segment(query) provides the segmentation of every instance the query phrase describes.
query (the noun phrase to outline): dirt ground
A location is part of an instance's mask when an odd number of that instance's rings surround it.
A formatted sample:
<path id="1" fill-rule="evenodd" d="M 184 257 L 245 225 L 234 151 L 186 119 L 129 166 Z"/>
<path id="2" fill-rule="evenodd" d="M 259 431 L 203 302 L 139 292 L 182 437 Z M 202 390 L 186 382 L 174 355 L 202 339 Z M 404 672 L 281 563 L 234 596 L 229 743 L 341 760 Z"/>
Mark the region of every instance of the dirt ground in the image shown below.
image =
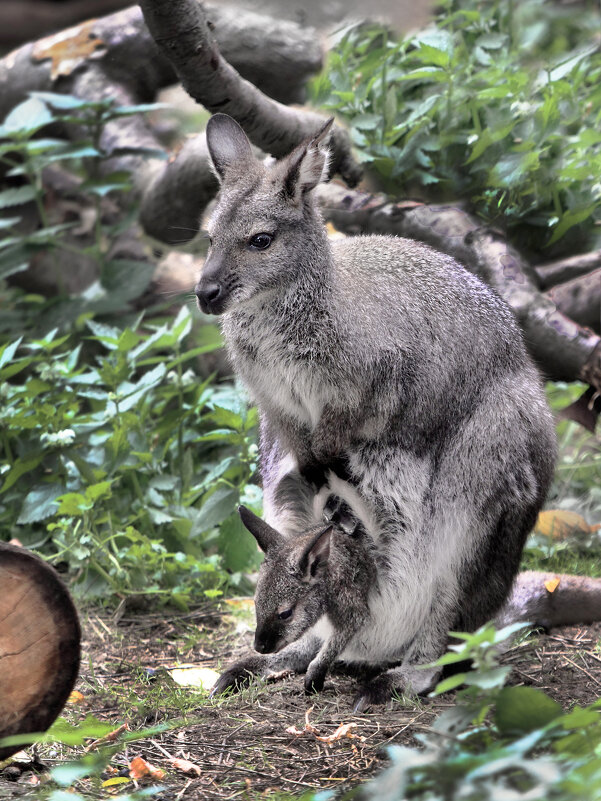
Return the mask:
<path id="1" fill-rule="evenodd" d="M 182 663 L 218 669 L 251 647 L 249 624 L 231 616 L 230 605 L 205 605 L 190 613 L 125 614 L 118 622 L 103 612 L 88 611 L 81 614 L 85 637 L 81 675 L 77 686 L 84 698 L 77 707 L 70 707 L 67 716 L 74 722 L 90 713 L 117 726 L 127 722 L 133 731 L 168 722 L 175 727 L 129 745 L 112 759 L 113 773 L 127 774 L 127 766 L 136 755 L 167 772 L 159 799 L 178 801 L 268 797 L 283 791 L 300 795 L 309 790 L 354 786 L 386 764 L 385 746 L 392 743 L 416 745 L 413 736 L 428 729 L 435 717 L 453 702 L 453 693 L 438 699 L 391 701 L 387 706 L 356 717 L 350 714 L 357 683 L 349 676 L 331 677 L 320 695 L 307 699 L 299 676 L 252 688 L 225 700 L 207 701 L 205 696 L 175 685 L 166 671 Z M 535 636 L 503 658 L 514 667 L 511 682 L 541 688 L 568 709 L 575 703 L 587 706 L 601 696 L 601 623 L 590 627 L 570 627 Z M 22 771 L 0 772 L 0 798 L 39 797 L 31 787 L 31 770 L 24 767 Z M 169 762 L 171 757 L 185 758 L 200 767 L 200 775 L 175 772 Z M 46 768 L 74 755 L 42 748 L 38 758 Z M 332 735 L 341 724 L 356 723 L 349 731 L 354 737 L 344 737 L 329 744 L 316 738 Z M 317 732 L 289 733 L 290 726 L 303 731 L 307 716 Z"/>

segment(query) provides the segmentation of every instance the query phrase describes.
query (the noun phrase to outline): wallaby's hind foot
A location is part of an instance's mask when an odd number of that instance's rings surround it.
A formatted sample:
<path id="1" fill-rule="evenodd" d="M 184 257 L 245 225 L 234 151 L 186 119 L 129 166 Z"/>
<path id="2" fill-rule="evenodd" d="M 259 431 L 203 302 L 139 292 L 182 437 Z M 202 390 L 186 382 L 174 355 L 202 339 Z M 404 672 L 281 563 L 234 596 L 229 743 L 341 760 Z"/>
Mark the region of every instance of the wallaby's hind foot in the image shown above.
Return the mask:
<path id="1" fill-rule="evenodd" d="M 402 666 L 387 670 L 372 679 L 363 686 L 356 698 L 353 710 L 354 714 L 361 714 L 373 706 L 386 704 L 395 694 L 418 695 L 424 695 L 431 691 L 437 683 L 443 670 L 439 667 L 429 668 L 423 668 L 416 666 Z"/>

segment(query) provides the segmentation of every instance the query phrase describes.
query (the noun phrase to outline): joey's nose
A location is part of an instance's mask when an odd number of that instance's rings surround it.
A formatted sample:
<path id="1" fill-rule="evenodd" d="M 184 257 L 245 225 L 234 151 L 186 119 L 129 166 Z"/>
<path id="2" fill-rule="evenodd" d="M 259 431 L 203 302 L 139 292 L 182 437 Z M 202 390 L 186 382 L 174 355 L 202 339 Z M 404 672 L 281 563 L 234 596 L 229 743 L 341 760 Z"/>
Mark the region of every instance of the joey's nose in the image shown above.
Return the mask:
<path id="1" fill-rule="evenodd" d="M 195 288 L 195 293 L 197 297 L 201 310 L 206 313 L 213 314 L 218 314 L 221 310 L 220 305 L 223 295 L 222 286 L 215 282 L 204 283 L 200 282 Z"/>

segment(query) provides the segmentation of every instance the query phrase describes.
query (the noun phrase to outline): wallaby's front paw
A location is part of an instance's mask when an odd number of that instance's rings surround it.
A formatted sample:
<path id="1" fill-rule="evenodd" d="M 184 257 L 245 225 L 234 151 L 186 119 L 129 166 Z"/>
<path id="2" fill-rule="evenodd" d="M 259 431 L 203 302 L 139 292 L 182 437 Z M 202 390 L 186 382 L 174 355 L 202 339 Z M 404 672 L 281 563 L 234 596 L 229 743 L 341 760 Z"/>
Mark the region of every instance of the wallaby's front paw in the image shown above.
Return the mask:
<path id="1" fill-rule="evenodd" d="M 261 660 L 252 657 L 236 663 L 222 673 L 210 693 L 211 698 L 222 694 L 228 690 L 236 692 L 249 684 L 254 677 L 261 674 L 262 663 Z"/>
<path id="2" fill-rule="evenodd" d="M 322 691 L 324 685 L 327 672 L 327 669 L 323 670 L 316 670 L 312 671 L 309 669 L 305 675 L 304 684 L 305 694 L 309 695 L 317 693 Z"/>

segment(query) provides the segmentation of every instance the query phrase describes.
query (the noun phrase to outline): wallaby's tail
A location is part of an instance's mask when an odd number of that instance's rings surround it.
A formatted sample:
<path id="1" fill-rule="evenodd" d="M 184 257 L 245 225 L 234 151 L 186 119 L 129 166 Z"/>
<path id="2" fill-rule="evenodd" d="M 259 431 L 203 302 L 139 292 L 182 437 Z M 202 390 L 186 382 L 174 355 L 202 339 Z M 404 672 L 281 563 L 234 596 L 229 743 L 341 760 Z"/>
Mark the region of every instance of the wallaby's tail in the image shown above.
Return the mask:
<path id="1" fill-rule="evenodd" d="M 585 624 L 601 620 L 601 578 L 595 578 L 530 571 L 526 571 L 518 574 L 509 598 L 496 617 L 495 622 L 499 625 L 506 625 L 514 622 L 528 621 L 547 628 L 560 625 Z"/>

